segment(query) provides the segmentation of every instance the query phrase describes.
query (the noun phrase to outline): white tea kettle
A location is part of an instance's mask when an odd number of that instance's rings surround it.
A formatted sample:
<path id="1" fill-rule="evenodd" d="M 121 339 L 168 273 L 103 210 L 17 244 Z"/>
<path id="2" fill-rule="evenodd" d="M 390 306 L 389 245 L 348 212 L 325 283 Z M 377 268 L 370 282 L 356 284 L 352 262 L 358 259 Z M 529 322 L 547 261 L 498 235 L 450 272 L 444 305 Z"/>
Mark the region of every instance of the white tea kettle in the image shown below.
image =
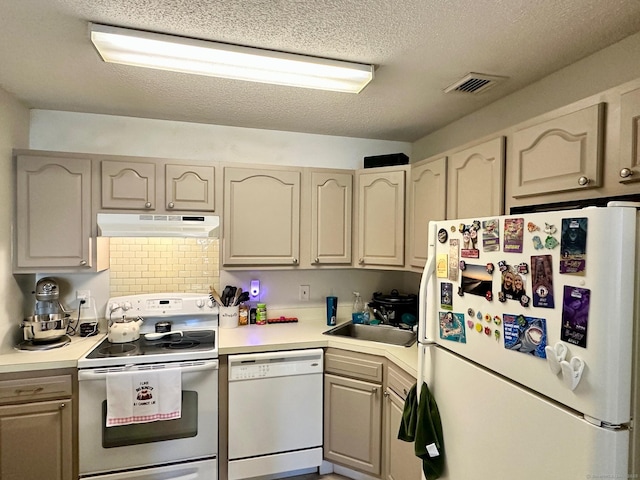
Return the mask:
<path id="1" fill-rule="evenodd" d="M 122 319 L 113 322 L 110 326 L 108 332 L 108 341 L 112 343 L 122 343 L 131 342 L 139 339 L 140 335 L 140 327 L 144 320 L 140 316 L 136 319 L 126 319 L 123 315 Z"/>

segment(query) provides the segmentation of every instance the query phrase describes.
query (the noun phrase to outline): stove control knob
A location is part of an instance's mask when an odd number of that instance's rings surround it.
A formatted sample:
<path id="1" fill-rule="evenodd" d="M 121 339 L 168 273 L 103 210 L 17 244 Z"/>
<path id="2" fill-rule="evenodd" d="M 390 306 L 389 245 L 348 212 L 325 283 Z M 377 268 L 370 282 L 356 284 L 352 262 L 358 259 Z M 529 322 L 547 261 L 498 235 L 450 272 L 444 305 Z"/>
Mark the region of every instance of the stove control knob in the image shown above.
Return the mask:
<path id="1" fill-rule="evenodd" d="M 132 304 L 129 302 L 124 302 L 122 306 L 122 309 L 125 311 L 130 310 L 132 308 Z"/>
<path id="2" fill-rule="evenodd" d="M 109 312 L 112 312 L 117 310 L 121 308 L 121 306 L 117 303 L 110 303 L 108 307 Z"/>
<path id="3" fill-rule="evenodd" d="M 196 306 L 199 308 L 203 308 L 204 306 L 204 300 L 202 299 L 196 299 Z"/>
<path id="4" fill-rule="evenodd" d="M 210 299 L 208 300 L 207 301 L 207 307 L 209 308 L 213 308 L 214 306 L 214 302 Z"/>

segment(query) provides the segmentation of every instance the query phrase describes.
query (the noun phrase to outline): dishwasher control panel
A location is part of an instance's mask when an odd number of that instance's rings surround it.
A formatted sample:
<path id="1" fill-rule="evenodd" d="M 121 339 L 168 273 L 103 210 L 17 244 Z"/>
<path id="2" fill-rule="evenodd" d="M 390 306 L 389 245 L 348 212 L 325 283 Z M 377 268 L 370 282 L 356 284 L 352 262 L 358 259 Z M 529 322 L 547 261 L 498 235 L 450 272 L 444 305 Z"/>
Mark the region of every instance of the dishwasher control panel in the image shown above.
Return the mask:
<path id="1" fill-rule="evenodd" d="M 295 355 L 291 355 L 290 352 L 276 352 L 267 354 L 239 355 L 229 357 L 229 381 L 236 381 L 288 376 L 314 374 L 322 374 L 323 370 L 323 359 L 322 352 L 319 353 L 315 351 L 297 351 Z"/>

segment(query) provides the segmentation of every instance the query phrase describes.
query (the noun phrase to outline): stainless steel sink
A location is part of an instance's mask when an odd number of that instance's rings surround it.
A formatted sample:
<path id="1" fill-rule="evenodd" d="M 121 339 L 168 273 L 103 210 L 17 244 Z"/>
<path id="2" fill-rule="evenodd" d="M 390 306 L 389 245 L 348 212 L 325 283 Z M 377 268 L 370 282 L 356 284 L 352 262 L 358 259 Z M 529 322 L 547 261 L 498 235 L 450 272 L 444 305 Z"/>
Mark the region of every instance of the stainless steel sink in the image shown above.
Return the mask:
<path id="1" fill-rule="evenodd" d="M 408 347 L 412 345 L 416 342 L 416 333 L 412 331 L 386 325 L 377 325 L 355 324 L 348 322 L 337 326 L 323 333 L 327 335 L 340 336 L 363 340 L 389 344 Z"/>

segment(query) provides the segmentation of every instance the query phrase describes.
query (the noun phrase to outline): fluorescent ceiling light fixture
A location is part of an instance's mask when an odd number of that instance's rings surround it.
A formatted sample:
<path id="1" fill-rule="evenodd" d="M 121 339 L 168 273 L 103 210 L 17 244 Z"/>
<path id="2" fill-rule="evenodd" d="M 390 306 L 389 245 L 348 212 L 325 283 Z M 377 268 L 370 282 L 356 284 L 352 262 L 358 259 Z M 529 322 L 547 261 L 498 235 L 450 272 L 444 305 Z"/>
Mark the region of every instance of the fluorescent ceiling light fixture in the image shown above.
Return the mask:
<path id="1" fill-rule="evenodd" d="M 104 61 L 128 65 L 195 74 L 265 83 L 343 92 L 358 93 L 373 79 L 373 66 L 362 64 L 226 44 L 89 23 L 92 41 Z"/>

